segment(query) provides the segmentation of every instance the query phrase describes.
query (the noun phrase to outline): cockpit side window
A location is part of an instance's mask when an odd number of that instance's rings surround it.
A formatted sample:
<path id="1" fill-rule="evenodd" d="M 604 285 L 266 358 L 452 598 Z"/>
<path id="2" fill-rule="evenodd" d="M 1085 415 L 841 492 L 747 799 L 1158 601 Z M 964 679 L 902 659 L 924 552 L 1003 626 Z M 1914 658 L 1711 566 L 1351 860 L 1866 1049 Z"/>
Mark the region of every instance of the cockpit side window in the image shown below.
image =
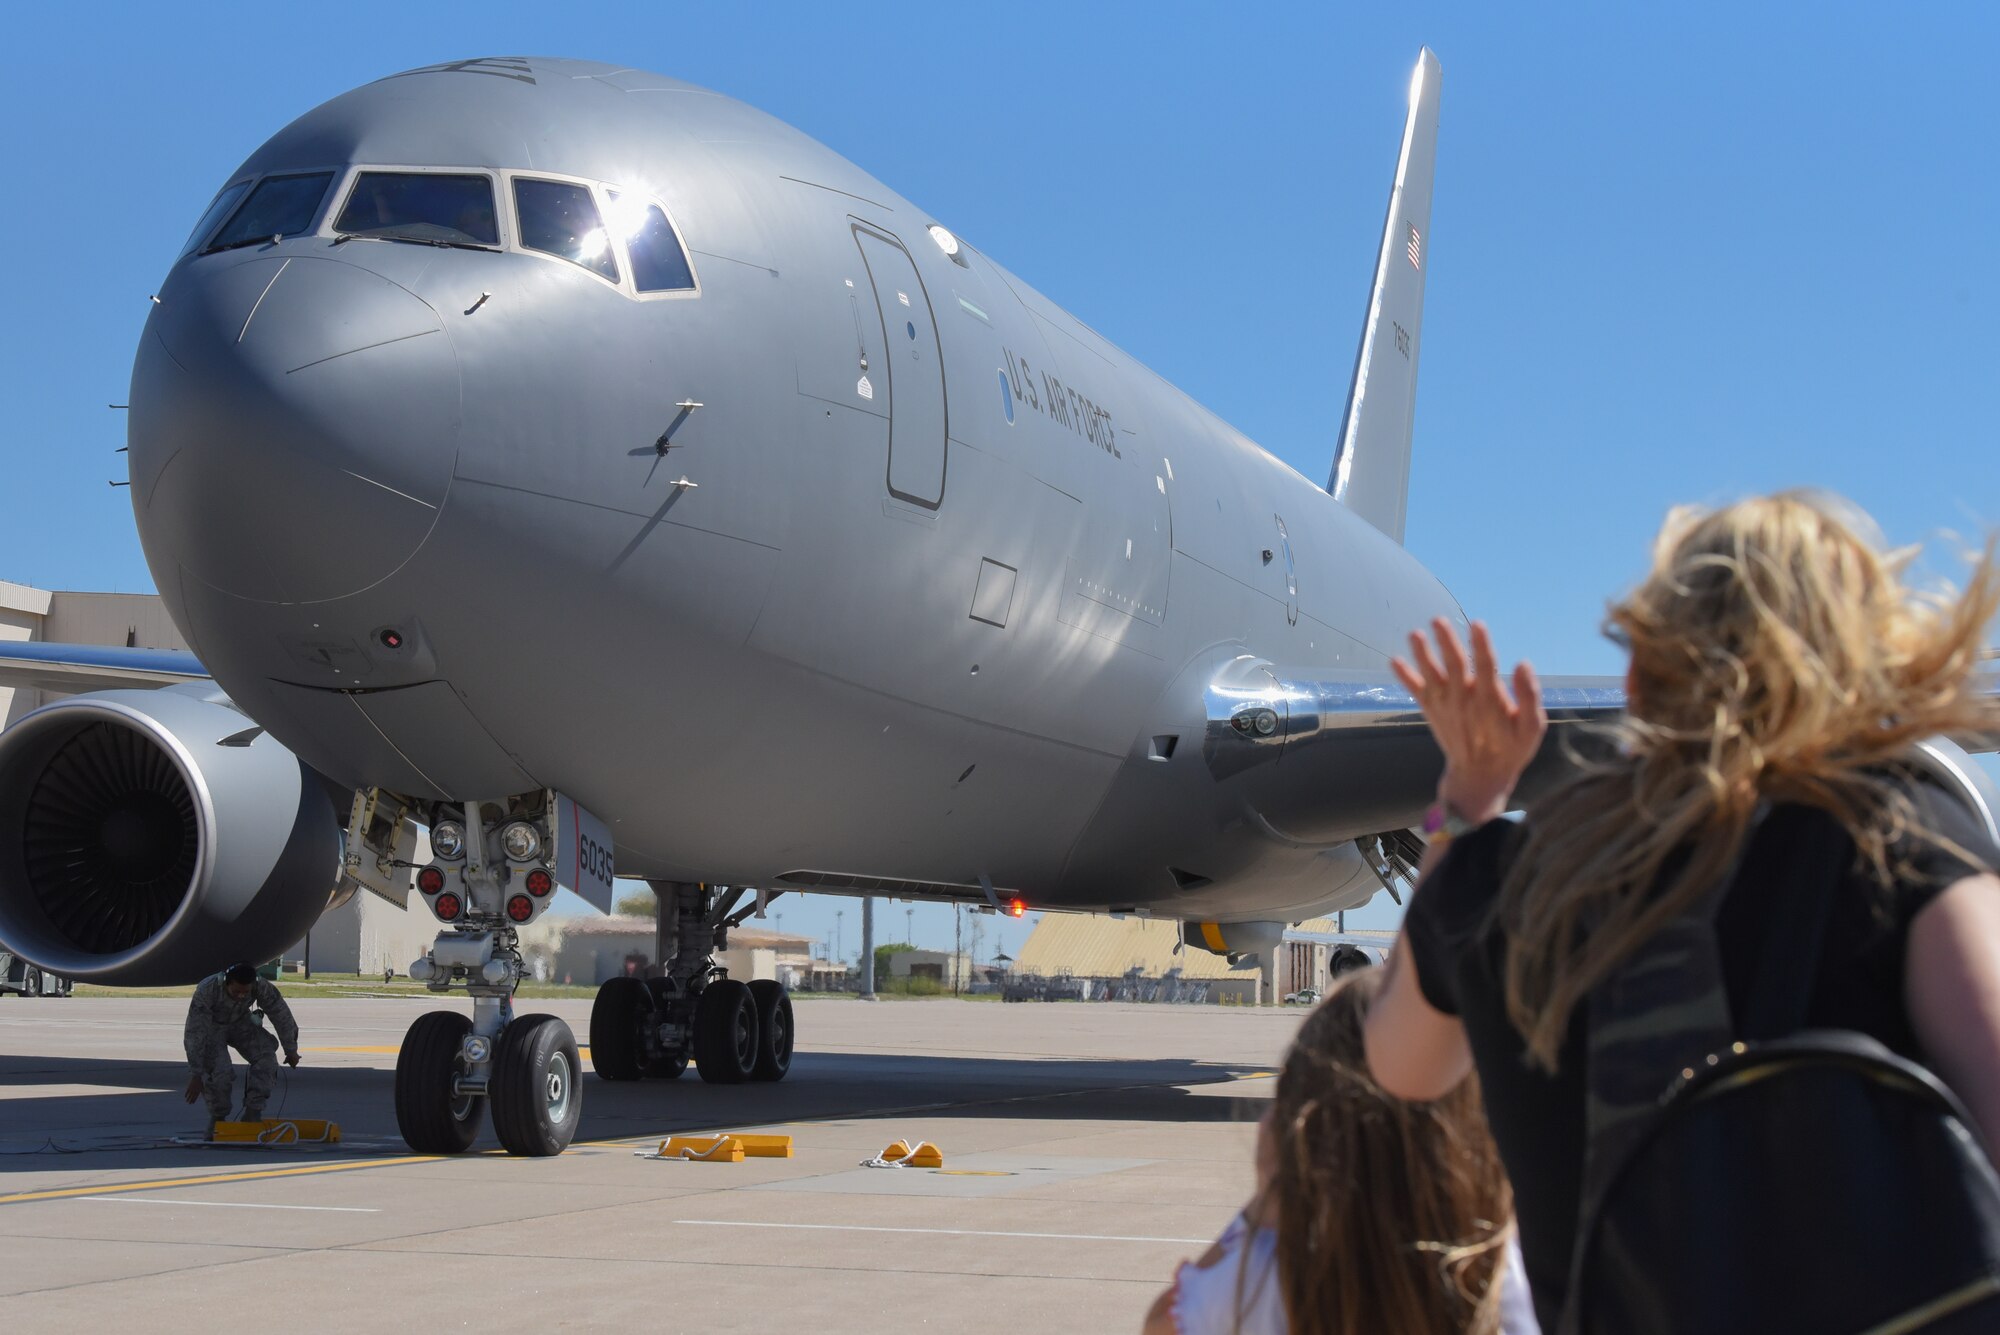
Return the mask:
<path id="1" fill-rule="evenodd" d="M 271 176 L 261 181 L 206 248 L 207 253 L 268 241 L 273 237 L 301 233 L 310 229 L 333 175 L 330 171 L 295 175 Z"/>
<path id="2" fill-rule="evenodd" d="M 625 241 L 637 291 L 641 293 L 693 289 L 695 285 L 693 275 L 681 243 L 660 207 L 650 201 L 607 190 L 612 224 Z"/>
<path id="3" fill-rule="evenodd" d="M 587 268 L 615 285 L 619 280 L 617 263 L 590 188 L 579 184 L 517 177 L 514 182 L 520 242 L 524 248 L 557 256 Z"/>
<path id="4" fill-rule="evenodd" d="M 417 172 L 360 172 L 334 227 L 343 236 L 462 246 L 498 247 L 499 235 L 492 183 L 487 176 Z"/>
<path id="5" fill-rule="evenodd" d="M 242 198 L 249 187 L 250 182 L 244 181 L 228 186 L 215 198 L 195 226 L 181 252 L 182 258 L 194 251 L 209 235 L 220 221 Z"/>

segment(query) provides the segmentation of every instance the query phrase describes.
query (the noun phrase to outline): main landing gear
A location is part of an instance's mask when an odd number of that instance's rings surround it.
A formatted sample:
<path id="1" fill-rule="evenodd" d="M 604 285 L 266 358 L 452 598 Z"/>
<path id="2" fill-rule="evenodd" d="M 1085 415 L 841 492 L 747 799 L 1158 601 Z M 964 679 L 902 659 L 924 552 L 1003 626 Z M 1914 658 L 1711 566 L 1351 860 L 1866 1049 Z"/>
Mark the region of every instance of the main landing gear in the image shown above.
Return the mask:
<path id="1" fill-rule="evenodd" d="M 547 806 L 512 798 L 506 803 L 467 803 L 463 821 L 433 819 L 434 864 L 419 870 L 416 884 L 439 919 L 452 924 L 408 973 L 440 996 L 462 985 L 473 1000 L 473 1015 L 438 1010 L 419 1017 L 406 1034 L 396 1065 L 395 1102 L 398 1126 L 411 1149 L 424 1154 L 461 1154 L 476 1140 L 482 1115 L 488 1114 L 497 1140 L 511 1155 L 548 1156 L 561 1153 L 575 1136 L 582 1110 L 581 1060 L 571 1029 L 555 1015 L 514 1015 L 512 997 L 525 972 L 514 925 L 534 918 L 554 885 L 548 864 L 554 833 Z"/>
<path id="2" fill-rule="evenodd" d="M 718 895 L 707 886 L 675 882 L 654 882 L 659 908 L 658 956 L 663 963 L 657 978 L 614 977 L 601 986 L 589 1022 L 592 1066 L 601 1078 L 614 1081 L 678 1078 L 692 1061 L 705 1082 L 725 1084 L 784 1079 L 791 1063 L 794 1033 L 792 1003 L 784 986 L 772 980 L 731 980 L 715 960 L 731 927 L 738 925 L 756 906 L 736 909 L 746 892 L 737 890 Z"/>

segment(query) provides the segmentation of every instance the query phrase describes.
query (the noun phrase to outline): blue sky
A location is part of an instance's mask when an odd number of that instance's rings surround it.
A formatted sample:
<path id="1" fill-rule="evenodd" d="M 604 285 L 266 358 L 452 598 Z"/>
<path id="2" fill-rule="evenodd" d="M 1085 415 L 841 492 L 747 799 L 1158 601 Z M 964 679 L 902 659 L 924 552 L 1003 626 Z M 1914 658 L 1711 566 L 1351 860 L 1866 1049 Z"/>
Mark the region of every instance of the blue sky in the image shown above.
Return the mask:
<path id="1" fill-rule="evenodd" d="M 825 140 L 1312 478 L 1326 474 L 1417 47 L 1431 44 L 1445 73 L 1408 543 L 1513 653 L 1549 671 L 1617 672 L 1620 661 L 1595 632 L 1604 602 L 1635 578 L 1666 506 L 1806 483 L 1840 490 L 1871 508 L 1895 542 L 1933 539 L 1933 570 L 2000 519 L 1993 464 L 2000 439 L 2000 191 L 1990 67 L 2000 13 L 1971 5 L 1765 7 L 1048 5 L 530 5 L 500 0 L 477 6 L 265 7 L 242 17 L 178 6 L 31 7 L 10 16 L 11 67 L 0 89 L 0 118 L 13 127 L 0 186 L 0 242 L 12 260 L 0 340 L 8 487 L 0 496 L 0 577 L 55 588 L 150 590 L 121 479 L 122 403 L 147 300 L 211 194 L 240 160 L 288 120 L 349 87 L 407 67 L 484 54 L 574 55 L 666 72 L 740 97 Z M 792 901 L 785 927 L 831 934 L 834 902 Z M 933 945 L 949 941 L 950 911 L 919 908 L 914 934 Z M 903 935 L 899 905 L 883 912 L 884 939 Z"/>

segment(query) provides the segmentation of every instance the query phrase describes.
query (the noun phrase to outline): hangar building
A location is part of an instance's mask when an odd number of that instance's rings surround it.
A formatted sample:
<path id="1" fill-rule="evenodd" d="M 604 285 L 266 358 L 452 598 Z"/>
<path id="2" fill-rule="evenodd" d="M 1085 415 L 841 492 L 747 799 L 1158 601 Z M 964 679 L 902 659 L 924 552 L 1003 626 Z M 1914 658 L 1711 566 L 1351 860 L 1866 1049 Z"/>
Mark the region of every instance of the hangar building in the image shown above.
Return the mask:
<path id="1" fill-rule="evenodd" d="M 1076 995 L 1083 999 L 1118 999 L 1253 1004 L 1270 1003 L 1307 987 L 1323 991 L 1333 976 L 1336 955 L 1343 945 L 1359 948 L 1372 962 L 1380 962 L 1394 937 L 1387 932 L 1342 931 L 1336 919 L 1320 917 L 1287 928 L 1270 977 L 1254 958 L 1234 967 L 1226 958 L 1181 943 L 1181 924 L 1175 920 L 1125 915 L 1046 913 L 1042 915 L 1015 962 L 1011 980 L 1015 992 Z"/>

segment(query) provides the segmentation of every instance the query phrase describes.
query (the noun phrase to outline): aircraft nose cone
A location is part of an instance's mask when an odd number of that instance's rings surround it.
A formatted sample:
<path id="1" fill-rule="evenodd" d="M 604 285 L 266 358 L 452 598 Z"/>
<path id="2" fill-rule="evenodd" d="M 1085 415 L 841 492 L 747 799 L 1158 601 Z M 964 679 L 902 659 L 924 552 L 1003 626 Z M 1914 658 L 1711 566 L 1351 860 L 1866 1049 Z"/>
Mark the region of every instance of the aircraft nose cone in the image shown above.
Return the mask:
<path id="1" fill-rule="evenodd" d="M 340 260 L 296 257 L 255 259 L 209 272 L 184 272 L 153 313 L 135 365 L 128 435 L 135 510 L 156 578 L 178 567 L 222 591 L 263 602 L 323 601 L 359 592 L 395 572 L 423 543 L 443 506 L 457 453 L 461 384 L 456 357 L 436 312 L 409 291 L 377 274 Z"/>

